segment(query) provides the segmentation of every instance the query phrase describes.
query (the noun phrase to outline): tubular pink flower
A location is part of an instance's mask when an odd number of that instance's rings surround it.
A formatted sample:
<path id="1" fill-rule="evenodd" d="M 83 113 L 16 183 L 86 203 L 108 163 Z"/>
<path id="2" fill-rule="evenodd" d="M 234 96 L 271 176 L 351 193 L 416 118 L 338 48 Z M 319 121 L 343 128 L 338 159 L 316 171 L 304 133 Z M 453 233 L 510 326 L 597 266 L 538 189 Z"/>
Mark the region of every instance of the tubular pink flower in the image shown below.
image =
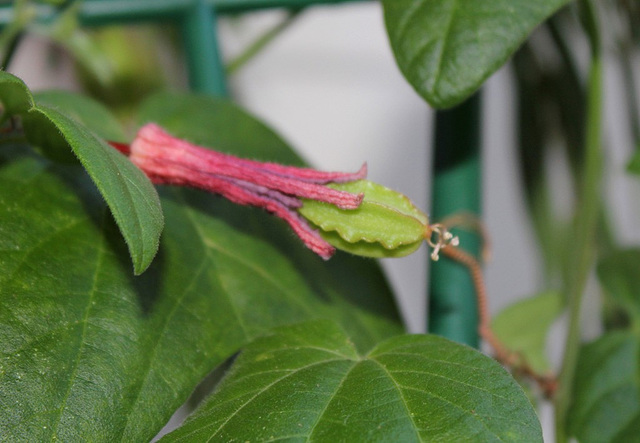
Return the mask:
<path id="1" fill-rule="evenodd" d="M 112 142 L 115 148 L 128 155 L 131 161 L 137 166 L 155 183 L 188 186 L 202 189 L 220 195 L 237 204 L 260 207 L 285 220 L 307 247 L 325 259 L 330 258 L 336 250 L 319 235 L 296 210 L 302 205 L 301 198 L 317 200 L 338 206 L 343 209 L 356 209 L 362 201 L 364 195 L 335 190 L 323 185 L 332 182 L 346 182 L 366 178 L 366 163 L 357 173 L 326 172 L 271 163 L 266 163 L 240 158 L 195 145 L 172 136 L 155 124 L 151 123 L 142 127 L 130 147 Z"/>

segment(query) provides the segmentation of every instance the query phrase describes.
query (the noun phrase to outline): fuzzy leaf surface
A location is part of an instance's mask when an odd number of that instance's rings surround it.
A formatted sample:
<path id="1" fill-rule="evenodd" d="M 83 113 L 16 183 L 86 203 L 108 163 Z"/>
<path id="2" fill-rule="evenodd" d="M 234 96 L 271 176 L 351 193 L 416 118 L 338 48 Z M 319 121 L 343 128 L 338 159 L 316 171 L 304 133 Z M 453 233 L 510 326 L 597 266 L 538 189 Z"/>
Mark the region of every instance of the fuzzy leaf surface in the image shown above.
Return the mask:
<path id="1" fill-rule="evenodd" d="M 492 74 L 503 65 L 535 28 L 570 0 L 504 0 L 490 1 L 464 0 L 383 0 L 385 21 L 392 49 L 400 69 L 411 85 L 428 103 L 437 108 L 444 108 L 456 105 L 472 94 Z"/>
<path id="2" fill-rule="evenodd" d="M 112 213 L 128 246 L 136 274 L 141 274 L 148 267 L 158 251 L 159 239 L 163 226 L 163 216 L 157 192 L 146 176 L 124 156 L 86 128 L 56 109 L 45 105 L 40 105 L 29 112 L 30 114 L 45 117 L 39 119 L 42 125 L 47 121 L 54 125 L 80 161 L 104 198 Z M 38 131 L 37 127 L 32 126 L 29 131 Z"/>
<path id="3" fill-rule="evenodd" d="M 215 393 L 182 427 L 165 437 L 162 441 L 272 441 L 276 440 L 307 441 L 542 441 L 540 426 L 533 408 L 516 382 L 493 360 L 472 349 L 437 336 L 409 335 L 395 337 L 379 344 L 367 355 L 360 355 L 341 329 L 328 321 L 317 321 L 281 328 L 247 346 Z"/>

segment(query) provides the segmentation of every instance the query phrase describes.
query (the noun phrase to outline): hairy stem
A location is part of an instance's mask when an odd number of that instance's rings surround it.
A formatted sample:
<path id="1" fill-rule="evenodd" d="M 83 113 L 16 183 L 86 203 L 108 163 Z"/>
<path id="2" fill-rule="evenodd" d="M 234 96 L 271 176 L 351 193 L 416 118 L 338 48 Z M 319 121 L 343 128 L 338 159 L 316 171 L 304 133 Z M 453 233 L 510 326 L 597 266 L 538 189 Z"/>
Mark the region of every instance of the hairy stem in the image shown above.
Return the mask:
<path id="1" fill-rule="evenodd" d="M 481 338 L 491 346 L 496 360 L 513 371 L 528 377 L 537 383 L 547 398 L 551 398 L 555 393 L 557 386 L 557 381 L 555 377 L 538 373 L 519 355 L 509 350 L 495 334 L 492 328 L 485 282 L 480 264 L 474 256 L 458 248 L 447 245 L 441 249 L 442 253 L 451 259 L 465 266 L 470 272 L 476 293 L 479 322 L 478 331 Z"/>

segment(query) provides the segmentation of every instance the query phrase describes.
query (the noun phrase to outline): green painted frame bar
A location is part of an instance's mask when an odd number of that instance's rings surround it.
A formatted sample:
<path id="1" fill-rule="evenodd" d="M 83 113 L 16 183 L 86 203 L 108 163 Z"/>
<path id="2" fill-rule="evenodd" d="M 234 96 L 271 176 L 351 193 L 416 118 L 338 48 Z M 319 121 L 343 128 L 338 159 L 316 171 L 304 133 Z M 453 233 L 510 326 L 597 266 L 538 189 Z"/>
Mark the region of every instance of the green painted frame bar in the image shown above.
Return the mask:
<path id="1" fill-rule="evenodd" d="M 183 39 L 188 68 L 190 86 L 193 91 L 218 96 L 227 96 L 226 75 L 218 43 L 216 27 L 217 22 L 215 10 L 203 0 L 195 0 L 191 6 L 184 15 L 182 26 Z"/>
<path id="2" fill-rule="evenodd" d="M 453 109 L 436 112 L 433 185 L 432 190 L 433 201 L 431 218 L 436 221 L 457 213 L 480 214 L 481 198 L 480 124 L 481 96 L 477 93 L 464 103 Z M 431 332 L 477 348 L 479 344 L 478 331 L 478 317 L 474 286 L 468 269 L 444 257 L 438 262 L 432 263 L 430 275 L 428 327 Z M 460 238 L 461 247 L 477 256 L 480 245 L 477 235 L 464 231 L 454 231 Z"/>
<path id="3" fill-rule="evenodd" d="M 175 20 L 191 9 L 195 2 L 214 8 L 217 15 L 230 14 L 262 9 L 279 8 L 286 8 L 299 9 L 310 6 L 366 2 L 373 0 L 195 0 L 143 0 L 84 0 L 79 7 L 79 17 L 83 25 L 101 25 L 128 22 L 135 22 L 157 20 Z M 58 8 L 50 5 L 36 5 L 36 13 L 39 20 L 46 22 L 56 16 Z M 13 4 L 0 4 L 0 27 L 10 23 L 13 17 Z"/>

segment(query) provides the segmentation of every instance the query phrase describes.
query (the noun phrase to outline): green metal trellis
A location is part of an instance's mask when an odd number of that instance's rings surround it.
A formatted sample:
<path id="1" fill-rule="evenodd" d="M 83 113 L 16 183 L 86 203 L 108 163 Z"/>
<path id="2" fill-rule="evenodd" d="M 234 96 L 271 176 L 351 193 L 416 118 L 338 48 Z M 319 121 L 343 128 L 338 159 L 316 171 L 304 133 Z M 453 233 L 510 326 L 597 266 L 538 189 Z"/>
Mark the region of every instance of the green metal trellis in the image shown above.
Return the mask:
<path id="1" fill-rule="evenodd" d="M 225 72 L 219 48 L 216 29 L 217 17 L 221 15 L 271 8 L 286 8 L 298 10 L 313 5 L 363 2 L 369 0 L 84 0 L 79 6 L 79 18 L 82 25 L 89 26 L 109 25 L 149 21 L 164 21 L 176 23 L 182 30 L 191 88 L 197 92 L 219 96 L 227 96 Z M 479 110 L 480 102 L 477 96 L 456 109 L 437 113 L 433 166 L 433 205 L 432 218 L 438 219 L 459 211 L 478 213 L 480 209 Z M 429 331 L 474 346 L 478 345 L 476 305 L 472 283 L 466 272 L 454 264 L 445 260 L 431 268 Z M 36 10 L 38 20 L 44 22 L 53 20 L 59 11 L 57 7 L 40 3 Z M 10 3 L 0 6 L 0 28 L 12 21 L 13 7 Z M 479 244 L 475 236 L 465 234 L 464 242 L 475 253 Z"/>

